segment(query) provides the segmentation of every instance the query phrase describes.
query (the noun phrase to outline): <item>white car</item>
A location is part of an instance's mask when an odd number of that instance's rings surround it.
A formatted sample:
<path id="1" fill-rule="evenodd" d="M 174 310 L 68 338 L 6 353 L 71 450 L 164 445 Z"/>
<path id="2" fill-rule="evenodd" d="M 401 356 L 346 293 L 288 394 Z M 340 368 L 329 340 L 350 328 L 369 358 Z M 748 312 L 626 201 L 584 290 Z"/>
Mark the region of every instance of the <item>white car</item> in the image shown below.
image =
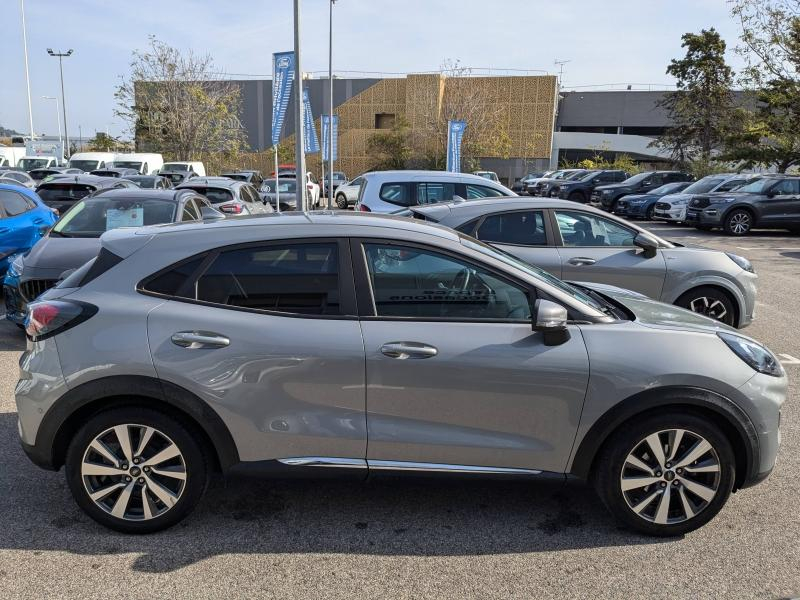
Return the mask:
<path id="1" fill-rule="evenodd" d="M 499 179 L 496 173 L 492 171 L 474 171 L 473 174 L 495 182 L 499 182 Z"/>
<path id="2" fill-rule="evenodd" d="M 314 175 L 310 171 L 306 173 L 306 183 L 308 202 L 310 208 L 321 207 L 321 189 Z"/>
<path id="3" fill-rule="evenodd" d="M 688 204 L 695 195 L 716 192 L 726 192 L 737 188 L 753 178 L 753 174 L 727 174 L 717 174 L 707 176 L 693 183 L 681 192 L 664 196 L 654 206 L 653 218 L 673 222 L 681 222 L 685 220 Z"/>
<path id="4" fill-rule="evenodd" d="M 335 203 L 338 208 L 343 210 L 349 208 L 347 206 L 356 204 L 361 186 L 364 182 L 364 178 L 360 176 L 351 181 L 341 184 L 336 188 L 335 197 Z"/>

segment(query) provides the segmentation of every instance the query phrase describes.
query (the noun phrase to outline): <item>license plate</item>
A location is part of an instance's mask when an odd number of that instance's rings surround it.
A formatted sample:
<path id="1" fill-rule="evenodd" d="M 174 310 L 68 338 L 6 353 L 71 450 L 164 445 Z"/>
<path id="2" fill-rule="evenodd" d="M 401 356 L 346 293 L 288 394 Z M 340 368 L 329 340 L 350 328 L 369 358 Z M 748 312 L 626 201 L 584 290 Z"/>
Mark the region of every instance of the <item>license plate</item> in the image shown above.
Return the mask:
<path id="1" fill-rule="evenodd" d="M 699 220 L 699 215 L 690 213 L 688 213 L 685 218 L 686 221 L 695 221 Z"/>

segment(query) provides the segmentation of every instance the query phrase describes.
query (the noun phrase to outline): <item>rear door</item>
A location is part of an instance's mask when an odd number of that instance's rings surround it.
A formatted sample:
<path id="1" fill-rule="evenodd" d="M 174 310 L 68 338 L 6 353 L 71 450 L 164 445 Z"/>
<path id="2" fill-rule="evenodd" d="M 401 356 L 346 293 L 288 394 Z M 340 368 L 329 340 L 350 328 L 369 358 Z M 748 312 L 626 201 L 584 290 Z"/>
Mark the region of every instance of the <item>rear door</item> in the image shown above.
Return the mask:
<path id="1" fill-rule="evenodd" d="M 659 250 L 654 258 L 646 258 L 641 250 L 632 245 L 637 232 L 616 221 L 591 213 L 575 210 L 553 210 L 553 227 L 560 236 L 558 251 L 562 267 L 562 280 L 607 284 L 636 291 L 655 299 L 660 298 L 666 273 L 665 259 Z"/>
<path id="2" fill-rule="evenodd" d="M 143 283 L 145 291 L 169 299 L 150 313 L 147 327 L 155 369 L 161 379 L 183 387 L 208 403 L 230 427 L 242 461 L 325 457 L 364 462 L 366 450 L 365 384 L 364 347 L 356 313 L 348 245 L 335 239 L 316 239 L 275 241 L 227 247 L 181 263 Z"/>

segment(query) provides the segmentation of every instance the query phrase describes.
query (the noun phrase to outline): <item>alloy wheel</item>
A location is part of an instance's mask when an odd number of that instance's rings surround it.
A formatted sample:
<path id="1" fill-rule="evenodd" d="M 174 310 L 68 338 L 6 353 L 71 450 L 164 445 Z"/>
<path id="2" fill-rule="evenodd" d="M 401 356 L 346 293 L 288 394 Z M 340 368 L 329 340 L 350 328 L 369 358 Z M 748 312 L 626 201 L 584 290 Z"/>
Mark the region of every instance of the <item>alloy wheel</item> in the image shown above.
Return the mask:
<path id="1" fill-rule="evenodd" d="M 719 321 L 727 322 L 728 310 L 724 303 L 718 299 L 701 296 L 694 299 L 689 302 L 689 307 L 693 312 L 704 315 Z"/>
<path id="2" fill-rule="evenodd" d="M 737 235 L 741 235 L 747 233 L 751 226 L 751 218 L 747 213 L 741 212 L 733 214 L 729 221 L 729 227 L 732 232 Z"/>
<path id="3" fill-rule="evenodd" d="M 668 429 L 652 433 L 635 445 L 626 458 L 620 473 L 620 483 L 622 494 L 630 510 L 640 518 L 661 525 L 671 525 L 684 522 L 698 515 L 713 501 L 720 487 L 721 475 L 721 465 L 719 455 L 713 446 L 701 435 L 685 429 Z"/>
<path id="4" fill-rule="evenodd" d="M 185 488 L 187 475 L 186 463 L 180 449 L 167 435 L 150 426 L 135 424 L 121 424 L 107 429 L 95 437 L 85 450 L 80 468 L 81 476 L 87 495 L 97 506 L 114 517 L 128 521 L 145 521 L 161 516 L 172 508 L 181 497 Z"/>

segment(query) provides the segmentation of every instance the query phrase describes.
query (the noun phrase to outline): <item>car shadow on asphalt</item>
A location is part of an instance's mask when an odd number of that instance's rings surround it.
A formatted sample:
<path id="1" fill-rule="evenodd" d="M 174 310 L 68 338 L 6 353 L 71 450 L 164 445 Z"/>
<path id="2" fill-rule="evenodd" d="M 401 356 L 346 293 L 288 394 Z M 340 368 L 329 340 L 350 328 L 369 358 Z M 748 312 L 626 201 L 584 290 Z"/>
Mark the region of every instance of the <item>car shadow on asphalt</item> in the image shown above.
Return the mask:
<path id="1" fill-rule="evenodd" d="M 26 346 L 26 337 L 24 331 L 14 324 L 4 319 L 0 320 L 0 351 L 23 351 Z"/>
<path id="2" fill-rule="evenodd" d="M 393 556 L 450 556 L 540 552 L 599 547 L 666 543 L 660 539 L 641 536 L 616 527 L 591 490 L 581 485 L 540 487 L 518 482 L 496 481 L 389 479 L 362 482 L 289 480 L 271 481 L 238 478 L 215 482 L 193 514 L 169 531 L 143 536 L 124 535 L 103 528 L 81 512 L 72 499 L 63 474 L 41 470 L 29 461 L 19 446 L 15 412 L 0 414 L 0 479 L 4 491 L 0 496 L 0 550 L 30 550 L 36 555 L 51 551 L 64 551 L 90 556 L 129 553 L 137 555 L 132 564 L 133 571 L 156 573 L 170 572 L 217 555 L 309 553 Z"/>

